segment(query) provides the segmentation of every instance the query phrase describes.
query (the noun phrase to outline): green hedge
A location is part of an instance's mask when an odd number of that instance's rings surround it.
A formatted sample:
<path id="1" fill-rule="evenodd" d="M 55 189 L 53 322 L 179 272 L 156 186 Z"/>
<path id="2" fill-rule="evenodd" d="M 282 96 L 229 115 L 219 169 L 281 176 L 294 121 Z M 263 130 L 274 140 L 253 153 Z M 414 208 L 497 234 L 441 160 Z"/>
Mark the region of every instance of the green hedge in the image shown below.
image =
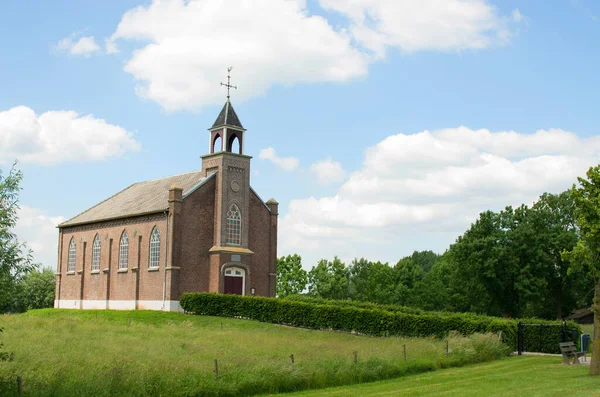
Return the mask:
<path id="1" fill-rule="evenodd" d="M 445 336 L 451 331 L 456 331 L 464 335 L 476 333 L 502 332 L 503 341 L 509 345 L 513 350 L 517 350 L 517 320 L 462 313 L 421 312 L 413 313 L 387 310 L 374 304 L 369 304 L 368 308 L 343 301 L 311 301 L 307 299 L 283 299 L 249 296 L 228 295 L 209 293 L 184 293 L 180 301 L 181 306 L 186 312 L 204 315 L 236 317 L 314 329 L 330 329 L 376 336 L 387 336 L 396 335 L 412 337 Z M 549 321 L 534 319 L 520 319 L 524 323 L 542 325 L 525 327 L 525 346 L 527 351 L 558 353 L 562 332 L 559 321 Z M 568 327 L 580 330 L 578 325 L 569 322 Z M 573 338 L 574 343 L 579 338 Z"/>

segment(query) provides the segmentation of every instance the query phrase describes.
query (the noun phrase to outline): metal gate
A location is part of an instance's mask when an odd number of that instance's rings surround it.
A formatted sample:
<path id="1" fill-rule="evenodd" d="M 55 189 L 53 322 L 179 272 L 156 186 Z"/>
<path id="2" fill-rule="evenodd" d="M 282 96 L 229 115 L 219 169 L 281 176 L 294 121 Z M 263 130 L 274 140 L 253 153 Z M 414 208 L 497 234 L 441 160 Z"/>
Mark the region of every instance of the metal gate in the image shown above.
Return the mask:
<path id="1" fill-rule="evenodd" d="M 518 354 L 521 355 L 525 352 L 560 353 L 559 343 L 563 342 L 572 341 L 577 345 L 578 333 L 576 328 L 568 328 L 565 321 L 561 324 L 530 324 L 518 322 L 517 336 Z"/>

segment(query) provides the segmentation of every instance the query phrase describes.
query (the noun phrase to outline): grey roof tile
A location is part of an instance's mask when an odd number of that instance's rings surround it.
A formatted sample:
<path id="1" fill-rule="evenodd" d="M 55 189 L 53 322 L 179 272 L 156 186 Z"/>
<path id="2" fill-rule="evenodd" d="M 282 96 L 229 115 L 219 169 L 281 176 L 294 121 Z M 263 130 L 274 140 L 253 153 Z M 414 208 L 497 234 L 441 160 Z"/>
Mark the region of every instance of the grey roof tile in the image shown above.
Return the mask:
<path id="1" fill-rule="evenodd" d="M 162 211 L 168 209 L 168 200 L 169 188 L 173 185 L 177 185 L 183 189 L 184 197 L 188 191 L 197 188 L 199 183 L 212 177 L 212 175 L 207 178 L 202 178 L 201 170 L 149 181 L 136 183 L 72 218 L 57 226 L 63 227 L 96 222 L 104 220 L 126 217 Z"/>
<path id="2" fill-rule="evenodd" d="M 217 118 L 214 123 L 211 129 L 225 125 L 238 127 L 243 129 L 244 128 L 241 123 L 230 101 L 228 100 L 223 107 Z"/>

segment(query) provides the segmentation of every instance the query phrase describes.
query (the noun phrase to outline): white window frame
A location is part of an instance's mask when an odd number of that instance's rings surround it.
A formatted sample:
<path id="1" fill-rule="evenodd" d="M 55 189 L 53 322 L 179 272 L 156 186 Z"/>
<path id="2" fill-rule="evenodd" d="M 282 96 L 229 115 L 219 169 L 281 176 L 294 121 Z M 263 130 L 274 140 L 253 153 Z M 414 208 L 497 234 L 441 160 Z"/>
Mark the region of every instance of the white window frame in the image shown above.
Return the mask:
<path id="1" fill-rule="evenodd" d="M 236 204 L 231 204 L 228 211 L 227 216 L 226 239 L 226 244 L 235 245 L 241 245 L 242 239 L 242 217 L 241 212 L 239 208 Z M 237 240 L 230 239 L 231 235 L 237 236 Z M 229 230 L 234 227 L 233 233 Z"/>
<path id="2" fill-rule="evenodd" d="M 159 268 L 160 262 L 160 233 L 157 227 L 155 226 L 151 233 L 149 245 L 149 268 L 154 269 Z"/>
<path id="3" fill-rule="evenodd" d="M 119 263 L 118 270 L 128 269 L 129 257 L 129 241 L 128 236 L 126 231 L 123 231 L 120 241 L 119 248 Z"/>
<path id="4" fill-rule="evenodd" d="M 76 245 L 74 237 L 72 237 L 69 244 L 68 257 L 68 261 L 67 272 L 70 273 L 74 273 L 76 269 Z"/>
<path id="5" fill-rule="evenodd" d="M 99 271 L 100 269 L 101 251 L 101 243 L 100 238 L 98 234 L 97 233 L 93 241 L 92 252 L 91 271 Z"/>

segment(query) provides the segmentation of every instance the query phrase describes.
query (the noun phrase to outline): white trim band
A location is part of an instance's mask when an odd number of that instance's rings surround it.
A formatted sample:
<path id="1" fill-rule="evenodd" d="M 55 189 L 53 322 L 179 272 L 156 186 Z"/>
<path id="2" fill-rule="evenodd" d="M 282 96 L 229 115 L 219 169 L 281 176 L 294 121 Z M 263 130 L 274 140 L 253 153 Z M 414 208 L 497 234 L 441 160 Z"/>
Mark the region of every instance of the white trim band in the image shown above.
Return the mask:
<path id="1" fill-rule="evenodd" d="M 90 309 L 131 310 L 136 310 L 136 300 L 70 300 L 55 300 L 54 307 L 64 309 Z M 171 300 L 164 301 L 164 306 L 162 300 L 139 300 L 137 303 L 137 309 L 142 310 L 170 311 L 179 312 L 184 312 L 180 305 L 179 301 Z"/>

